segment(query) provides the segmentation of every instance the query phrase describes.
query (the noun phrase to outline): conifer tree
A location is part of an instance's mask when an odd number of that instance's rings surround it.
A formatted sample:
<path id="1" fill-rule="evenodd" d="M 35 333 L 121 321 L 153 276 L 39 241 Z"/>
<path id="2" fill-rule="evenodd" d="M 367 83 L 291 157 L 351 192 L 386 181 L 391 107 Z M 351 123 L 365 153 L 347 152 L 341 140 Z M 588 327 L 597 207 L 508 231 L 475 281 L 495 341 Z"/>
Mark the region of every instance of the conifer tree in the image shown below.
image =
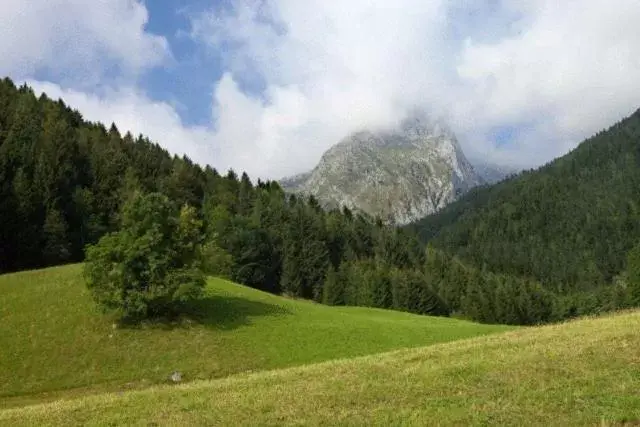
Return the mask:
<path id="1" fill-rule="evenodd" d="M 640 307 L 640 244 L 636 244 L 629 252 L 627 256 L 627 276 L 629 292 L 629 301 L 632 307 Z"/>
<path id="2" fill-rule="evenodd" d="M 342 274 L 341 274 L 332 267 L 329 267 L 328 269 L 323 287 L 323 296 L 322 303 L 329 305 L 345 305 L 345 279 Z"/>
<path id="3" fill-rule="evenodd" d="M 44 237 L 44 242 L 43 255 L 46 265 L 55 265 L 67 261 L 70 257 L 71 253 L 66 222 L 61 213 L 58 209 L 51 207 L 47 211 L 43 229 Z"/>

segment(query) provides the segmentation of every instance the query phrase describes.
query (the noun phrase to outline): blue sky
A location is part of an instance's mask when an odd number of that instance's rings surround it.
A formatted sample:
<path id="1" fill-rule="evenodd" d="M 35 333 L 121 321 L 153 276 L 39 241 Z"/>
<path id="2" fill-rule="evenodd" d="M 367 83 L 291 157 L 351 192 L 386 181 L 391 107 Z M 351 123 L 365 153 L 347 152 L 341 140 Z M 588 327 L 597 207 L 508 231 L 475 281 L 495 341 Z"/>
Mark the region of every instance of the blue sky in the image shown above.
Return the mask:
<path id="1" fill-rule="evenodd" d="M 170 150 L 221 169 L 247 170 L 252 177 L 277 178 L 311 169 L 325 150 L 351 132 L 362 128 L 394 125 L 409 110 L 417 106 L 448 120 L 469 158 L 520 167 L 536 166 L 573 148 L 579 141 L 639 108 L 640 70 L 640 1 L 616 0 L 615 7 L 600 0 L 552 0 L 451 2 L 446 0 L 352 0 L 348 2 L 327 0 L 162 0 L 115 0 L 95 2 L 80 0 L 3 0 L 0 10 L 0 74 L 31 84 L 36 90 L 60 97 L 91 120 L 116 123 L 120 129 L 145 134 Z"/>
<path id="2" fill-rule="evenodd" d="M 206 125 L 210 122 L 211 81 L 219 79 L 223 72 L 221 68 L 219 59 L 203 51 L 198 44 L 188 36 L 190 29 L 190 22 L 189 15 L 206 10 L 210 3 L 202 0 L 194 0 L 186 2 L 175 0 L 168 0 L 161 2 L 148 1 L 149 20 L 146 28 L 150 32 L 164 36 L 168 42 L 175 61 L 168 66 L 154 69 L 141 79 L 141 85 L 152 99 L 181 104 L 179 112 L 186 125 Z"/>
<path id="3" fill-rule="evenodd" d="M 174 103 L 179 106 L 179 112 L 186 125 L 209 125 L 211 120 L 210 107 L 212 91 L 211 82 L 219 80 L 225 71 L 222 59 L 225 53 L 223 49 L 217 51 L 205 50 L 199 42 L 188 35 L 192 28 L 191 17 L 212 10 L 233 10 L 234 6 L 233 2 L 223 1 L 192 0 L 188 1 L 169 0 L 165 2 L 146 1 L 149 18 L 146 28 L 149 32 L 165 37 L 169 44 L 174 61 L 165 67 L 152 69 L 140 79 L 140 84 L 152 99 Z M 500 7 L 498 0 L 489 0 L 485 2 L 478 1 L 473 8 L 462 8 L 457 20 L 453 22 L 449 30 L 451 43 L 459 46 L 468 34 L 475 33 L 479 39 L 487 41 L 496 40 L 500 31 L 506 31 L 506 26 L 494 25 L 490 31 L 485 31 L 487 20 L 496 19 Z M 238 83 L 246 93 L 256 96 L 261 96 L 262 80 L 238 76 Z M 518 16 L 503 16 L 502 18 L 512 22 Z"/>

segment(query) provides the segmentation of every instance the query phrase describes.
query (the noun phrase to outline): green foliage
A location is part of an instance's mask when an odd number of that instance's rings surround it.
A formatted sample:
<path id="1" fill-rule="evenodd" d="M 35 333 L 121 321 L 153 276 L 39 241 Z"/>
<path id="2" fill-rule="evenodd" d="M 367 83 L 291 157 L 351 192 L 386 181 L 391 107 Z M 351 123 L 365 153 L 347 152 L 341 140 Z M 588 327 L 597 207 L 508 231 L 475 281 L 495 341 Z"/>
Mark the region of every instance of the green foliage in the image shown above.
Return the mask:
<path id="1" fill-rule="evenodd" d="M 139 318 L 172 315 L 180 308 L 180 304 L 196 298 L 200 295 L 205 283 L 199 264 L 199 249 L 202 223 L 197 217 L 194 208 L 186 206 L 177 213 L 173 205 L 166 196 L 155 193 L 144 195 L 137 193 L 124 205 L 121 230 L 102 237 L 97 244 L 88 247 L 85 274 L 87 285 L 97 303 L 106 308 L 118 310 L 124 317 Z"/>
<path id="2" fill-rule="evenodd" d="M 480 321 L 530 324 L 629 306 L 628 288 L 609 284 L 624 268 L 626 254 L 640 237 L 640 162 L 636 148 L 640 126 L 639 114 L 588 141 L 571 155 L 533 173 L 529 173 L 489 188 L 478 189 L 442 213 L 419 223 L 418 230 L 432 242 L 426 251 L 411 227 L 402 229 L 384 226 L 381 221 L 346 209 L 324 211 L 315 198 L 286 195 L 276 181 L 252 183 L 247 174 L 230 170 L 224 175 L 211 168 L 199 166 L 186 157 L 173 156 L 143 136 L 121 135 L 117 127 L 85 122 L 79 113 L 42 95 L 39 100 L 27 86 L 17 89 L 8 78 L 0 82 L 0 233 L 0 273 L 84 260 L 86 253 L 93 262 L 90 275 L 97 284 L 99 301 L 139 314 L 161 311 L 199 287 L 179 283 L 201 283 L 200 272 L 229 278 L 258 289 L 339 305 L 359 305 L 438 315 L 452 313 Z M 158 210 L 143 208 L 139 193 L 153 193 Z M 172 206 L 186 206 L 180 213 Z"/>
<path id="3" fill-rule="evenodd" d="M 488 272 L 465 265 L 433 247 L 428 247 L 424 270 L 425 282 L 429 284 L 429 288 L 441 302 L 441 304 L 457 314 L 480 322 L 527 325 L 538 324 L 575 316 L 567 312 L 561 315 L 558 309 L 561 300 L 560 296 L 546 289 L 539 283 L 533 280 Z M 420 301 L 420 297 L 408 295 L 409 301 Z"/>
<path id="4" fill-rule="evenodd" d="M 627 258 L 627 278 L 629 290 L 629 303 L 635 307 L 640 307 L 640 244 L 636 244 L 629 252 Z"/>
<path id="5" fill-rule="evenodd" d="M 234 261 L 231 277 L 233 280 L 265 291 L 278 292 L 279 288 L 278 280 L 280 260 L 278 252 L 273 250 L 273 244 L 268 231 L 252 225 L 236 226 L 227 243 L 227 247 Z"/>
<path id="6" fill-rule="evenodd" d="M 228 252 L 221 248 L 215 240 L 211 239 L 204 244 L 202 248 L 202 267 L 204 272 L 208 275 L 230 279 L 233 269 L 233 257 Z"/>
<path id="7" fill-rule="evenodd" d="M 549 289 L 564 292 L 589 290 L 612 281 L 624 268 L 626 254 L 640 238 L 640 109 L 626 119 L 586 140 L 570 153 L 536 170 L 525 171 L 496 185 L 475 189 L 436 215 L 427 218 L 409 227 L 418 231 L 424 240 L 480 268 L 485 267 L 490 271 L 512 275 L 534 277 Z"/>
<path id="8" fill-rule="evenodd" d="M 0 142 L 0 186 L 4 202 L 0 207 L 0 272 L 84 260 L 87 245 L 88 268 L 96 297 L 104 305 L 141 315 L 164 310 L 182 292 L 176 282 L 199 281 L 190 274 L 200 268 L 207 273 L 229 278 L 258 289 L 337 304 L 347 304 L 425 312 L 424 303 L 407 300 L 401 305 L 393 304 L 392 269 L 422 272 L 425 255 L 416 238 L 409 233 L 384 226 L 373 218 L 353 214 L 347 209 L 324 212 L 314 197 L 287 196 L 276 182 L 251 182 L 247 174 L 230 170 L 224 175 L 209 167 L 202 168 L 185 157 L 173 156 L 142 136 L 122 135 L 114 124 L 110 126 L 85 122 L 78 113 L 43 96 L 38 100 L 28 88 L 17 90 L 9 80 L 0 83 L 0 118 L 8 127 Z M 325 277 L 330 266 L 342 278 L 336 282 Z M 178 217 L 170 205 L 190 205 Z M 200 228 L 202 218 L 203 240 L 191 233 Z M 140 199 L 139 193 L 156 193 L 151 199 Z"/>
<path id="9" fill-rule="evenodd" d="M 368 259 L 357 261 L 350 261 L 342 264 L 336 273 L 330 268 L 325 283 L 324 301 L 336 305 L 341 304 L 388 308 L 420 314 L 425 314 L 437 316 L 447 316 L 450 311 L 446 304 L 428 282 L 428 277 L 418 270 L 412 269 L 400 269 L 381 262 Z"/>
<path id="10" fill-rule="evenodd" d="M 43 250 L 43 254 L 45 262 L 50 265 L 58 264 L 67 261 L 70 256 L 70 247 L 67 234 L 67 225 L 59 210 L 52 208 L 48 210 L 43 228 L 44 240 L 45 242 Z"/>
<path id="11" fill-rule="evenodd" d="M 625 305 L 624 289 L 613 285 L 616 276 L 624 271 L 628 253 L 640 239 L 640 109 L 626 119 L 586 140 L 570 153 L 536 170 L 525 171 L 498 184 L 475 189 L 437 214 L 426 218 L 407 228 L 421 234 L 422 240 L 478 269 L 516 278 L 533 278 L 544 288 L 544 298 L 554 298 L 554 314 L 549 317 L 556 319 L 587 313 L 600 312 Z M 500 285 L 500 300 L 513 304 L 521 295 L 533 295 L 542 291 L 514 285 L 514 281 L 509 278 L 509 284 Z M 450 300 L 460 296 L 443 296 L 452 290 L 441 289 L 441 294 L 455 309 L 468 310 L 476 303 L 467 303 L 466 308 Z M 514 307 L 501 307 L 508 319 L 523 318 Z"/>
<path id="12" fill-rule="evenodd" d="M 284 252 L 281 283 L 282 290 L 288 294 L 298 297 L 320 300 L 322 295 L 321 288 L 329 263 L 329 254 L 325 240 L 325 229 L 324 218 L 321 211 L 314 209 L 313 205 L 308 205 L 298 201 L 293 206 L 290 218 L 290 225 L 285 231 Z"/>
<path id="13" fill-rule="evenodd" d="M 329 305 L 345 305 L 345 279 L 343 271 L 338 272 L 333 267 L 329 267 L 325 279 L 323 287 L 323 292 L 322 303 Z"/>

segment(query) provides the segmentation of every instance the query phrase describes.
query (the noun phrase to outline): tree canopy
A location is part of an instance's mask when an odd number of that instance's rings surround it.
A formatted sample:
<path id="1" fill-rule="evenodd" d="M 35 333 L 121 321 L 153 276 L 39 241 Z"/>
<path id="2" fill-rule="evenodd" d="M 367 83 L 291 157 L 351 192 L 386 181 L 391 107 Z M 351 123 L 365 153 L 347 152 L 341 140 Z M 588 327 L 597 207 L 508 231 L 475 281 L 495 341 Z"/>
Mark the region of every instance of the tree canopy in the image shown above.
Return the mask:
<path id="1" fill-rule="evenodd" d="M 121 134 L 116 126 L 87 122 L 78 112 L 44 95 L 37 97 L 28 86 L 17 87 L 7 78 L 0 85 L 0 273 L 84 261 L 93 295 L 101 304 L 134 314 L 158 312 L 198 293 L 204 283 L 200 272 L 221 276 L 265 291 L 337 305 L 362 305 L 436 315 L 458 315 L 485 322 L 535 324 L 630 305 L 630 288 L 620 274 L 625 269 L 627 253 L 639 240 L 640 173 L 639 160 L 640 113 L 593 137 L 569 155 L 535 171 L 529 171 L 494 186 L 477 189 L 437 215 L 406 228 L 387 227 L 380 220 L 343 209 L 323 210 L 314 198 L 285 194 L 276 181 L 252 181 L 246 173 L 222 172 L 168 152 L 142 135 Z"/>
<path id="2" fill-rule="evenodd" d="M 125 318 L 142 318 L 170 315 L 180 310 L 180 304 L 198 298 L 202 293 L 205 283 L 204 276 L 200 268 L 200 245 L 202 233 L 202 223 L 198 218 L 195 209 L 186 205 L 178 212 L 166 196 L 158 193 L 142 194 L 137 192 L 123 205 L 120 231 L 104 235 L 97 244 L 88 246 L 85 273 L 87 284 L 95 300 L 103 307 L 120 311 Z"/>
<path id="3" fill-rule="evenodd" d="M 587 292 L 612 283 L 617 275 L 624 271 L 627 254 L 640 238 L 640 109 L 634 114 L 586 140 L 570 153 L 535 170 L 529 170 L 495 185 L 475 189 L 437 214 L 412 224 L 409 228 L 419 233 L 422 240 L 477 267 L 499 273 L 539 280 L 548 289 L 562 293 L 575 292 Z"/>

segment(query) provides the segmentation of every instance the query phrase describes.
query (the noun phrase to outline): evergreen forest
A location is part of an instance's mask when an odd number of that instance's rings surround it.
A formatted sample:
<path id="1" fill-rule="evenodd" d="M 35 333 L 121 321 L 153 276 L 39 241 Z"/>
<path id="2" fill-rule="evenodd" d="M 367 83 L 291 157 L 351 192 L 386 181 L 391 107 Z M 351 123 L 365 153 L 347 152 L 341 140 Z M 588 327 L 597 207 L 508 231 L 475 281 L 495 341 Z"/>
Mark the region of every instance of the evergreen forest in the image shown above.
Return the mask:
<path id="1" fill-rule="evenodd" d="M 623 120 L 587 139 L 569 153 L 535 170 L 528 170 L 494 185 L 476 188 L 437 214 L 423 219 L 407 227 L 419 234 L 421 240 L 477 268 L 513 277 L 527 277 L 540 283 L 546 290 L 565 297 L 564 316 L 605 311 L 625 304 L 625 295 L 637 284 L 628 277 L 627 270 L 634 268 L 630 253 L 640 240 L 640 109 Z"/>
<path id="2" fill-rule="evenodd" d="M 38 98 L 30 87 L 3 79 L 0 88 L 0 273 L 31 269 L 84 261 L 88 248 L 123 226 L 127 205 L 141 193 L 170 204 L 166 209 L 190 213 L 204 273 L 229 279 L 268 292 L 330 304 L 388 308 L 422 314 L 463 317 L 487 323 L 536 324 L 635 305 L 633 285 L 625 276 L 627 255 L 640 238 L 639 206 L 640 200 L 640 112 L 588 140 L 570 154 L 538 170 L 526 172 L 491 187 L 478 188 L 437 215 L 402 229 L 386 225 L 380 220 L 344 209 L 326 211 L 314 198 L 286 194 L 275 180 L 252 182 L 246 173 L 216 170 L 184 156 L 173 155 L 142 135 L 123 134 L 115 127 L 86 121 L 78 111 L 43 94 Z"/>

